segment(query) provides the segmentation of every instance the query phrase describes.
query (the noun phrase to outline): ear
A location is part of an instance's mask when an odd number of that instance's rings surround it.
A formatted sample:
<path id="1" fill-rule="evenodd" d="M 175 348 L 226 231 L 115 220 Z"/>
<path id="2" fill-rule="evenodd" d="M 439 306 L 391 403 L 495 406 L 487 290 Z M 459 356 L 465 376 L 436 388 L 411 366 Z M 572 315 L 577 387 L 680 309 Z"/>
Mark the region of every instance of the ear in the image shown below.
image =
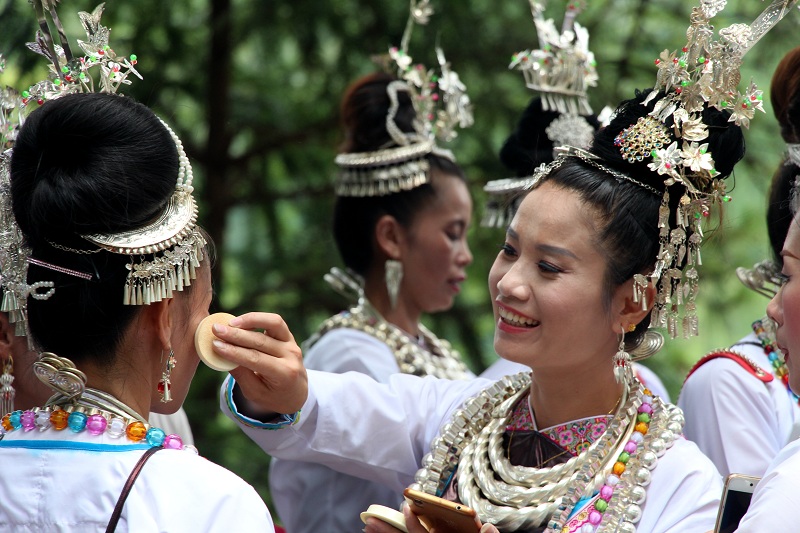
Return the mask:
<path id="1" fill-rule="evenodd" d="M 381 252 L 390 258 L 395 259 L 400 259 L 402 247 L 404 240 L 404 229 L 398 221 L 391 215 L 383 215 L 377 222 L 375 228 L 375 236 L 378 247 Z"/>
<path id="2" fill-rule="evenodd" d="M 172 306 L 175 305 L 175 298 L 166 298 L 158 302 L 151 303 L 146 309 L 149 315 L 151 325 L 156 333 L 161 346 L 162 350 L 166 352 L 170 349 L 173 324 L 173 320 L 172 315 L 173 311 Z"/>
<path id="3" fill-rule="evenodd" d="M 634 281 L 631 279 L 616 289 L 615 300 L 618 304 L 614 309 L 619 309 L 614 327 L 615 332 L 618 333 L 628 332 L 627 327 L 631 325 L 635 325 L 642 321 L 650 312 L 654 305 L 656 293 L 655 287 L 650 282 L 645 290 L 644 301 L 647 304 L 643 306 L 643 301 L 635 302 L 633 296 L 633 287 Z"/>

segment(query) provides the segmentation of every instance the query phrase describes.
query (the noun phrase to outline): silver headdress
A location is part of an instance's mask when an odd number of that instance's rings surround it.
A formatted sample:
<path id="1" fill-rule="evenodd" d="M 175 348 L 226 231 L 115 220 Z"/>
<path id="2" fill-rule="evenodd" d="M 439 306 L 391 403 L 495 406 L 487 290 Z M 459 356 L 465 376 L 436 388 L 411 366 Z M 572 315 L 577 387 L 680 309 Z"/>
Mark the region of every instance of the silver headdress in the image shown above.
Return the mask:
<path id="1" fill-rule="evenodd" d="M 702 110 L 708 106 L 731 111 L 730 122 L 747 127 L 756 110 L 762 110 L 761 93 L 752 81 L 743 95 L 737 91 L 743 55 L 796 4 L 798 0 L 774 0 L 751 25 L 735 24 L 720 31 L 720 41 L 713 40 L 713 29 L 708 21 L 726 5 L 725 0 L 702 0 L 700 7 L 693 8 L 688 35 L 689 41 L 680 54 L 665 51 L 656 62 L 659 71 L 655 89 L 645 100 L 645 105 L 661 95 L 650 114 L 620 133 L 615 140 L 624 160 L 632 163 L 650 160 L 648 168 L 664 177 L 664 193 L 659 193 L 654 189 L 602 164 L 602 160 L 595 160 L 573 149 L 566 157 L 577 157 L 609 174 L 619 181 L 624 179 L 662 196 L 657 224 L 660 232 L 660 248 L 653 271 L 647 275 L 634 275 L 634 300 L 647 308 L 646 289 L 651 284 L 658 290 L 651 320 L 652 327 L 665 327 L 671 337 L 677 337 L 680 323 L 684 337 L 698 335 L 698 323 L 695 301 L 698 289 L 698 267 L 701 263 L 702 222 L 713 205 L 729 201 L 723 180 L 719 179 L 712 156 L 708 151 L 708 126 L 702 122 Z M 549 165 L 542 165 L 532 177 L 520 182 L 519 192 L 533 188 L 561 163 L 558 159 Z M 682 186 L 683 193 L 674 214 L 669 209 L 669 189 L 675 185 Z M 515 186 L 507 183 L 489 183 L 486 188 L 513 192 Z M 670 128 L 664 123 L 671 115 L 674 125 Z"/>
<path id="2" fill-rule="evenodd" d="M 54 247 L 71 253 L 90 254 L 104 251 L 130 256 L 129 271 L 123 297 L 125 305 L 144 305 L 172 296 L 172 292 L 188 286 L 195 277 L 195 269 L 203 257 L 204 237 L 197 227 L 197 207 L 192 194 L 192 170 L 180 140 L 168 125 L 162 122 L 175 143 L 179 161 L 176 187 L 163 212 L 156 221 L 138 230 L 115 234 L 81 235 L 94 249 L 75 249 L 51 242 Z M 35 84 L 18 96 L 18 106 L 9 105 L 15 94 L 7 88 L 0 95 L 3 146 L 11 146 L 16 136 L 16 130 L 24 120 L 23 112 L 33 103 L 40 104 L 67 94 L 86 92 L 116 93 L 123 85 L 130 84 L 130 74 L 141 78 L 134 66 L 137 62 L 137 56 L 119 57 L 108 44 L 110 30 L 99 23 L 105 4 L 100 4 L 92 13 L 80 12 L 79 16 L 88 40 L 77 42 L 85 55 L 78 57 L 73 55 L 55 8 L 57 2 L 52 0 L 33 0 L 39 24 L 35 42 L 28 44 L 28 48 L 50 60 L 50 74 L 48 78 Z M 51 280 L 27 284 L 27 273 L 29 264 L 90 281 L 94 275 L 50 264 L 30 256 L 12 212 L 9 169 L 11 150 L 7 150 L 0 158 L 0 282 L 3 289 L 2 311 L 9 312 L 12 321 L 17 322 L 17 334 L 25 334 L 27 298 L 47 299 L 57 290 Z M 60 44 L 55 44 L 48 25 L 47 14 L 56 30 Z M 15 106 L 18 110 L 13 122 L 10 118 Z"/>
<path id="3" fill-rule="evenodd" d="M 636 275 L 634 297 L 645 305 L 644 290 L 650 282 L 658 289 L 652 322 L 655 327 L 665 327 L 672 337 L 676 337 L 680 321 L 684 337 L 698 335 L 698 324 L 695 301 L 698 287 L 697 266 L 701 265 L 702 222 L 713 205 L 729 201 L 723 180 L 719 179 L 707 141 L 710 131 L 702 119 L 702 111 L 708 107 L 730 112 L 730 122 L 747 128 L 757 109 L 763 112 L 762 91 L 751 81 L 743 93 L 738 90 L 742 57 L 795 5 L 797 0 L 774 0 L 751 25 L 734 24 L 719 31 L 719 40 L 714 40 L 714 27 L 708 22 L 726 6 L 726 0 L 701 0 L 700 6 L 693 8 L 687 33 L 688 41 L 680 52 L 663 51 L 656 61 L 658 73 L 655 87 L 642 104 L 655 103 L 653 111 L 619 134 L 615 141 L 625 159 L 632 163 L 650 160 L 648 167 L 664 177 L 665 190 L 658 220 L 661 244 L 654 270 L 647 276 Z M 675 214 L 669 212 L 669 189 L 675 185 L 681 185 L 683 192 Z M 672 116 L 673 125 L 669 127 L 664 123 Z M 681 306 L 685 309 L 681 318 Z"/>
<path id="4" fill-rule="evenodd" d="M 386 120 L 386 128 L 392 140 L 386 147 L 370 152 L 340 154 L 334 159 L 340 170 L 336 184 L 336 194 L 340 196 L 381 196 L 415 188 L 429 181 L 427 155 L 434 154 L 456 161 L 452 153 L 437 146 L 435 141 L 449 142 L 457 136 L 457 128 L 471 127 L 473 120 L 469 99 L 464 85 L 446 60 L 443 51 L 437 47 L 438 71 L 413 62 L 408 52 L 408 43 L 415 24 L 426 25 L 433 11 L 429 0 L 410 0 L 410 16 L 399 48 L 394 47 L 389 50 L 389 60 L 396 66 L 398 79 L 387 86 L 390 105 Z M 413 132 L 402 132 L 394 121 L 399 108 L 398 95 L 401 91 L 409 94 L 416 112 Z"/>
<path id="5" fill-rule="evenodd" d="M 579 2 L 569 2 L 566 11 L 561 31 L 557 30 L 553 19 L 544 19 L 545 2 L 530 0 L 531 9 L 539 40 L 539 48 L 515 53 L 509 68 L 517 68 L 523 72 L 527 86 L 535 91 L 542 93 L 543 108 L 571 115 L 588 115 L 592 113 L 586 94 L 587 87 L 596 86 L 598 77 L 596 72 L 594 55 L 588 48 L 589 35 L 587 30 L 574 20 L 582 8 Z"/>
<path id="6" fill-rule="evenodd" d="M 587 30 L 574 20 L 583 8 L 582 2 L 568 2 L 561 30 L 557 31 L 553 19 L 544 19 L 545 1 L 530 0 L 531 10 L 539 41 L 539 48 L 514 54 L 509 68 L 522 70 L 527 87 L 540 93 L 542 110 L 560 113 L 545 129 L 545 134 L 555 148 L 565 146 L 589 149 L 596 130 L 583 115 L 590 115 L 592 111 L 587 98 L 587 88 L 597 85 L 598 78 L 594 56 L 588 47 L 589 35 Z M 517 207 L 514 199 L 519 191 L 527 188 L 529 178 L 510 178 L 488 182 L 484 189 L 488 197 L 481 223 L 485 227 L 504 227 L 510 222 Z M 553 158 L 557 155 L 554 149 Z"/>

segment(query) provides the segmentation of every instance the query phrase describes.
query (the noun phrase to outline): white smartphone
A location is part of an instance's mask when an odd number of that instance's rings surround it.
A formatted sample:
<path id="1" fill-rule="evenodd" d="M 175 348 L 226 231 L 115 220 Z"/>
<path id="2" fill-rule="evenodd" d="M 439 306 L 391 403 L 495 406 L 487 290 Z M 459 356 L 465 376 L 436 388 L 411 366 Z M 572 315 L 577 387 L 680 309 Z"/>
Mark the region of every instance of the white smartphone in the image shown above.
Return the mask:
<path id="1" fill-rule="evenodd" d="M 714 533 L 733 533 L 738 527 L 740 521 L 748 509 L 752 496 L 752 494 L 760 478 L 741 474 L 730 474 L 725 481 L 721 502 L 717 517 Z"/>

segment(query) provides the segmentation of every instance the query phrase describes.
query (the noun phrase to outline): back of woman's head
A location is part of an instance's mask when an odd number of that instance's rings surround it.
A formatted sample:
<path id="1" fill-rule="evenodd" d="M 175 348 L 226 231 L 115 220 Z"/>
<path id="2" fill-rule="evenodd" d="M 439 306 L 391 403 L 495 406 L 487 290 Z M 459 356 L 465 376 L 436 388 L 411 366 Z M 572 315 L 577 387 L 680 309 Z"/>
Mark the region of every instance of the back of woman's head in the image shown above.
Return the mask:
<path id="1" fill-rule="evenodd" d="M 615 288 L 629 280 L 636 274 L 648 274 L 653 268 L 659 249 L 659 209 L 663 196 L 666 177 L 649 168 L 648 159 L 631 163 L 625 160 L 615 140 L 621 132 L 652 112 L 653 104 L 641 105 L 648 93 L 644 92 L 621 104 L 610 124 L 596 133 L 591 152 L 600 158 L 598 163 L 631 179 L 623 179 L 574 157 L 568 158 L 563 164 L 548 175 L 547 180 L 576 191 L 587 204 L 593 208 L 599 219 L 598 242 L 608 261 L 606 276 L 606 294 L 609 299 Z M 703 122 L 709 127 L 708 150 L 713 155 L 719 179 L 728 178 L 735 164 L 744 156 L 744 142 L 740 127 L 728 122 L 728 114 L 711 108 L 703 111 Z M 674 214 L 684 192 L 682 185 L 671 185 L 669 195 L 671 226 L 675 227 Z M 643 335 L 649 323 L 649 316 L 628 339 L 634 342 Z M 666 125 L 671 129 L 671 116 Z"/>
<path id="2" fill-rule="evenodd" d="M 464 180 L 464 174 L 460 167 L 450 159 L 431 152 L 427 157 L 429 166 L 427 183 L 404 191 L 378 196 L 337 196 L 333 218 L 333 235 L 345 266 L 364 276 L 375 263 L 378 252 L 375 248 L 374 233 L 376 224 L 383 215 L 390 215 L 406 228 L 413 224 L 414 216 L 436 198 L 435 181 L 449 175 Z M 387 88 L 397 78 L 382 72 L 377 72 L 358 79 L 348 88 L 343 97 L 340 110 L 345 140 L 340 148 L 341 153 L 371 152 L 398 146 L 387 130 L 387 116 L 391 103 Z M 407 92 L 397 91 L 398 106 L 394 122 L 403 133 L 413 133 L 415 129 L 416 111 Z"/>
<path id="3" fill-rule="evenodd" d="M 771 101 L 774 113 L 779 123 L 782 137 L 786 143 L 800 143 L 800 46 L 789 51 L 780 62 L 773 75 L 771 85 Z"/>
<path id="4" fill-rule="evenodd" d="M 553 141 L 548 134 L 547 130 L 555 120 L 564 115 L 556 111 L 543 109 L 541 97 L 535 97 L 530 102 L 521 116 L 515 129 L 506 140 L 500 151 L 500 159 L 504 166 L 512 172 L 515 177 L 526 177 L 532 175 L 534 171 L 540 164 L 548 163 L 554 159 L 553 151 L 555 146 Z M 599 123 L 595 116 L 584 116 L 586 128 L 599 129 Z"/>
<path id="5" fill-rule="evenodd" d="M 176 186 L 179 163 L 175 143 L 165 127 L 148 108 L 128 98 L 116 95 L 91 93 L 71 95 L 47 102 L 29 116 L 18 134 L 11 161 L 12 211 L 35 260 L 93 275 L 89 281 L 31 264 L 28 271 L 28 283 L 51 280 L 55 282 L 55 293 L 47 300 L 28 299 L 28 311 L 31 334 L 39 347 L 77 361 L 89 358 L 107 362 L 137 312 L 138 307 L 122 305 L 122 294 L 128 272 L 129 256 L 101 251 L 80 236 L 90 234 L 124 232 L 142 227 L 162 213 Z"/>

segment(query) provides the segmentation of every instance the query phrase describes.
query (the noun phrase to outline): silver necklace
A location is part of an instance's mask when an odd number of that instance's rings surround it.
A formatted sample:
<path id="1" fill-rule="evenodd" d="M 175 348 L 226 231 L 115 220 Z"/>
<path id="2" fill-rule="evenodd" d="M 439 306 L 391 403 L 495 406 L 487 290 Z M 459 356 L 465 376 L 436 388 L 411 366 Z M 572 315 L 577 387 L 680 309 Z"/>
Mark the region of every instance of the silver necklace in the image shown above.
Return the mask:
<path id="1" fill-rule="evenodd" d="M 423 460 L 412 487 L 434 494 L 441 494 L 457 467 L 459 496 L 462 502 L 476 509 L 482 520 L 494 523 L 502 531 L 515 531 L 528 527 L 547 525 L 547 532 L 560 532 L 571 512 L 582 496 L 591 496 L 599 489 L 633 430 L 638 408 L 644 397 L 644 388 L 632 377 L 626 388 L 627 394 L 620 403 L 604 434 L 587 449 L 563 464 L 548 468 L 519 467 L 509 464 L 502 447 L 502 435 L 516 403 L 530 385 L 530 376 L 524 373 L 514 376 L 508 376 L 468 400 L 440 431 Z M 653 410 L 649 430 L 622 476 L 597 531 L 635 532 L 651 471 L 656 466 L 657 460 L 682 432 L 683 416 L 678 408 L 665 404 L 656 397 L 652 399 Z"/>
<path id="2" fill-rule="evenodd" d="M 325 278 L 335 289 L 349 297 L 356 296 L 358 304 L 348 311 L 331 317 L 324 321 L 316 333 L 304 343 L 303 349 L 307 350 L 312 346 L 326 333 L 335 329 L 344 328 L 357 330 L 372 336 L 386 345 L 394 354 L 401 373 L 422 376 L 428 375 L 440 378 L 453 379 L 468 379 L 472 376 L 457 350 L 453 349 L 448 341 L 437 337 L 423 325 L 419 324 L 420 335 L 415 338 L 393 324 L 387 322 L 371 304 L 364 294 L 361 284 L 352 276 L 338 269 L 333 269 Z"/>

